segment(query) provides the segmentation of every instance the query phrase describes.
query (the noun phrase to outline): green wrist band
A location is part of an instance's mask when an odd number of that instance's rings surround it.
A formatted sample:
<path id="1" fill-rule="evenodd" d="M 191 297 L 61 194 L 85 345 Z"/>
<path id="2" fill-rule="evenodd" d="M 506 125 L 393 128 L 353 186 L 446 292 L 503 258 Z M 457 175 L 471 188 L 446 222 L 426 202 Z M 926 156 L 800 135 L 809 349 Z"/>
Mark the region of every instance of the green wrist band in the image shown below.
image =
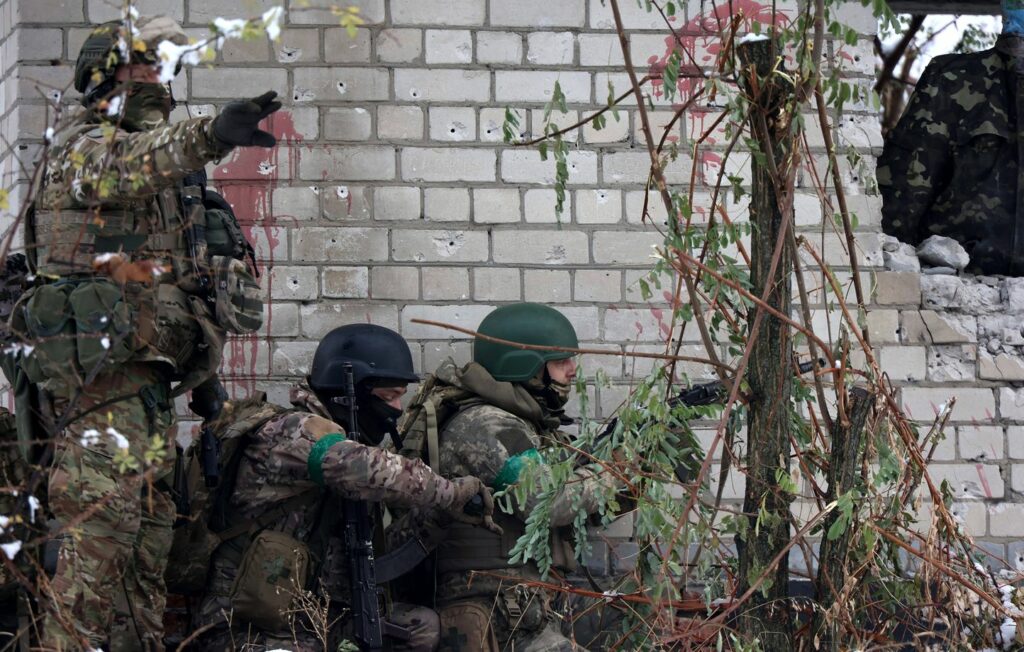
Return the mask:
<path id="1" fill-rule="evenodd" d="M 323 436 L 314 444 L 310 451 L 307 461 L 307 467 L 310 478 L 319 486 L 324 486 L 322 465 L 324 458 L 330 448 L 346 439 L 343 433 L 332 433 Z"/>
<path id="2" fill-rule="evenodd" d="M 492 487 L 495 491 L 502 491 L 518 482 L 520 474 L 527 464 L 543 462 L 541 456 L 536 449 L 529 449 L 529 450 L 509 458 L 503 466 L 495 478 Z"/>

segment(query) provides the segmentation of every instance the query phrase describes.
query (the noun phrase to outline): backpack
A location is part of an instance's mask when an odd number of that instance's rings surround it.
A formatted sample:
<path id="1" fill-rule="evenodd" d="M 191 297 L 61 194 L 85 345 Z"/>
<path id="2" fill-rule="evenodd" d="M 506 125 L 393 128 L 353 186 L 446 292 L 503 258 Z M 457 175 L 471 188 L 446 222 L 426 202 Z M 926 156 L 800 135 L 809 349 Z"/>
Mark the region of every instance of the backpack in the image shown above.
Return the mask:
<path id="1" fill-rule="evenodd" d="M 203 592 L 214 551 L 224 542 L 249 530 L 253 523 L 243 522 L 227 528 L 227 509 L 242 458 L 251 435 L 273 418 L 291 410 L 267 402 L 265 392 L 257 392 L 250 399 L 226 403 L 220 415 L 209 425 L 219 445 L 220 480 L 216 487 L 207 487 L 204 479 L 200 446 L 193 444 L 183 461 L 186 465 L 188 500 L 191 513 L 186 516 L 182 515 L 174 532 L 173 541 L 165 574 L 165 582 L 169 593 L 191 595 Z"/>
<path id="2" fill-rule="evenodd" d="M 428 374 L 420 384 L 417 392 L 399 420 L 397 429 L 401 443 L 400 455 L 417 459 L 426 462 L 435 473 L 439 473 L 439 433 L 444 424 L 466 405 L 468 400 L 476 398 L 472 392 L 450 384 L 432 374 Z"/>

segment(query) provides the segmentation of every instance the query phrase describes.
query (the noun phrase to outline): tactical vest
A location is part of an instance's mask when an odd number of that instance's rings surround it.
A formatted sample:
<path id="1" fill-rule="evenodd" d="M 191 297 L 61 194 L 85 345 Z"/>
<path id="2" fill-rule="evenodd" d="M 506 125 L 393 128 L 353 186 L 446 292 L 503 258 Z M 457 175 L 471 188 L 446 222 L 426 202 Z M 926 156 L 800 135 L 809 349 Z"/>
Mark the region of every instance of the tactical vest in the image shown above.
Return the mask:
<path id="1" fill-rule="evenodd" d="M 22 363 L 31 382 L 40 383 L 53 379 L 71 383 L 95 371 L 111 371 L 129 360 L 167 363 L 171 380 L 181 382 L 174 394 L 181 395 L 214 373 L 220 364 L 226 333 L 250 334 L 261 327 L 263 306 L 255 278 L 244 262 L 246 255 L 256 261 L 227 202 L 205 201 L 205 179 L 191 174 L 186 184 L 137 201 L 83 208 L 36 208 L 30 220 L 29 238 L 38 277 L 55 281 L 32 289 L 24 295 L 12 319 L 12 329 L 34 349 Z M 172 271 L 146 283 L 130 277 L 124 284 L 94 274 L 93 266 L 118 253 L 131 261 L 146 260 L 169 265 Z M 102 133 L 92 127 L 78 137 L 95 137 Z"/>
<path id="2" fill-rule="evenodd" d="M 420 459 L 429 464 L 434 472 L 440 474 L 439 459 L 440 434 L 449 422 L 463 412 L 484 404 L 483 399 L 469 391 L 449 384 L 432 375 L 427 375 L 399 422 L 398 431 L 403 443 L 401 455 Z M 525 524 L 514 516 L 496 510 L 493 518 L 503 531 L 500 535 L 481 527 L 455 522 L 450 524 L 445 538 L 436 549 L 436 571 L 440 573 L 532 567 L 532 563 L 510 565 L 509 554 L 519 538 L 525 533 Z M 575 570 L 577 564 L 574 556 L 569 527 L 553 529 L 550 541 L 554 565 L 558 568 L 567 571 Z M 524 434 L 518 434 L 503 443 L 511 455 L 517 455 L 535 447 L 535 443 Z"/>

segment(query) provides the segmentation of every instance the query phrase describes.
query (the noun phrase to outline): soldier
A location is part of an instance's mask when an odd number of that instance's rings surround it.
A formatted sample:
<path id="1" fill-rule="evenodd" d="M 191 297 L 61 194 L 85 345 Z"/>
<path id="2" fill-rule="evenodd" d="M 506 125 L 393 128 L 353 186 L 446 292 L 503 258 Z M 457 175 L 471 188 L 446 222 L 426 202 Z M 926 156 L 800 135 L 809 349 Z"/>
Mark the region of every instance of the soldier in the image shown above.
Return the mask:
<path id="1" fill-rule="evenodd" d="M 539 459 L 538 450 L 566 439 L 558 427 L 569 422 L 563 412 L 576 376 L 576 362 L 572 352 L 525 350 L 477 337 L 473 344 L 473 361 L 460 369 L 449 358 L 434 375 L 439 388 L 459 388 L 452 398 L 459 408 L 439 429 L 439 466 L 443 477 L 474 475 L 497 491 L 516 483 L 524 463 Z M 511 650 L 531 652 L 575 649 L 572 643 L 559 633 L 548 594 L 493 575 L 533 580 L 541 578 L 534 562 L 510 565 L 508 552 L 524 531 L 526 517 L 535 509 L 534 497 L 515 504 L 513 513 L 495 515 L 504 535 L 462 523 L 453 523 L 436 551 L 437 603 L 442 629 L 441 651 Z M 500 307 L 488 315 L 477 329 L 481 335 L 518 343 L 573 349 L 579 347 L 573 325 L 557 310 L 540 304 L 522 303 Z M 567 484 L 551 507 L 551 541 L 553 566 L 561 572 L 570 572 L 577 567 L 568 528 L 579 510 L 596 514 L 601 496 L 616 490 L 615 480 L 592 465 L 577 469 L 578 481 Z M 474 570 L 493 573 L 473 576 Z"/>
<path id="2" fill-rule="evenodd" d="M 229 490 L 213 499 L 226 507 L 221 516 L 215 511 L 211 519 L 223 541 L 214 554 L 196 628 L 214 626 L 201 640 L 203 650 L 310 650 L 337 649 L 340 637 L 351 637 L 351 627 L 338 617 L 349 604 L 348 555 L 341 539 L 343 499 L 382 502 L 399 507 L 439 509 L 452 519 L 478 524 L 490 522 L 491 496 L 481 481 L 467 476 L 446 481 L 420 462 L 374 447 L 393 432 L 407 384 L 417 381 L 408 346 L 398 333 L 376 325 L 358 324 L 333 329 L 318 345 L 307 382 L 292 387 L 290 410 L 267 403 L 265 397 L 227 406 L 214 428 L 244 439 L 228 461 L 222 483 Z M 406 630 L 409 639 L 394 642 L 389 649 L 430 651 L 437 647 L 438 619 L 431 609 L 395 603 L 389 622 Z M 351 364 L 361 441 L 348 440 L 345 433 L 352 432 L 348 407 L 342 404 L 349 388 L 344 373 L 345 364 Z M 483 501 L 483 516 L 472 518 L 463 514 L 464 506 L 478 494 Z M 308 588 L 312 596 L 330 599 L 296 608 L 295 598 Z"/>
<path id="3" fill-rule="evenodd" d="M 244 333 L 258 328 L 263 315 L 253 280 L 242 262 L 231 255 L 208 257 L 192 198 L 202 190 L 182 184 L 187 174 L 223 157 L 237 146 L 274 146 L 275 139 L 256 125 L 281 106 L 272 91 L 255 100 L 229 102 L 217 117 L 167 124 L 172 101 L 167 86 L 159 82 L 156 50 L 161 43 L 188 44 L 184 30 L 168 17 L 153 17 L 131 25 L 115 22 L 100 26 L 85 40 L 76 63 L 74 87 L 83 94 L 84 116 L 46 156 L 44 179 L 27 228 L 37 280 L 12 318 L 12 327 L 32 349 L 19 363 L 29 380 L 42 388 L 40 414 L 55 439 L 48 486 L 50 510 L 66 531 L 51 585 L 42 641 L 45 648 L 62 650 L 113 645 L 116 650 L 162 650 L 162 617 L 166 600 L 163 579 L 175 510 L 160 480 L 173 457 L 175 419 L 171 399 L 212 375 L 220 362 L 225 330 Z M 118 597 L 127 605 L 128 619 L 116 624 L 112 607 Z"/>
<path id="4" fill-rule="evenodd" d="M 1024 8 L 1018 0 L 1003 1 L 1004 30 L 993 48 L 979 52 L 935 57 L 922 74 L 904 113 L 887 140 L 877 168 L 877 179 L 883 200 L 882 230 L 913 246 L 935 234 L 958 239 L 970 256 L 969 273 L 1024 275 L 1024 214 L 1019 204 L 1022 169 L 1021 146 L 1024 87 Z"/>

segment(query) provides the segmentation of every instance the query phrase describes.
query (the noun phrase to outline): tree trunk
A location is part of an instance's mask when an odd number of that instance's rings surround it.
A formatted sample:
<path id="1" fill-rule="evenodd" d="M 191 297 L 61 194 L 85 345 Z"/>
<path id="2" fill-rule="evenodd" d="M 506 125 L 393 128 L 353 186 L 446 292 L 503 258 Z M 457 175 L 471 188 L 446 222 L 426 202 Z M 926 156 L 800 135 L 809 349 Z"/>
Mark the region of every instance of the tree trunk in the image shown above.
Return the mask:
<path id="1" fill-rule="evenodd" d="M 788 600 L 788 553 L 781 554 L 790 540 L 790 505 L 792 497 L 776 485 L 780 473 L 789 474 L 793 368 L 793 354 L 790 327 L 769 314 L 764 314 L 751 353 L 746 377 L 751 395 L 748 418 L 744 512 L 748 523 L 739 543 L 739 594 L 743 594 L 767 571 L 767 577 L 740 612 L 739 629 L 746 640 L 759 639 L 762 649 L 771 652 L 789 652 L 794 649 L 791 607 Z M 780 193 L 792 197 L 794 142 L 789 123 L 779 125 L 782 105 L 792 94 L 792 88 L 770 72 L 779 54 L 771 39 L 740 44 L 737 52 L 744 65 L 744 89 L 752 97 L 751 129 L 764 157 L 752 156 L 752 200 L 749 214 L 754 227 L 751 246 L 751 277 L 754 294 L 783 314 L 791 314 L 790 282 L 793 252 L 788 245 L 785 230 L 792 227 L 792 208 L 784 215 L 780 209 Z"/>

